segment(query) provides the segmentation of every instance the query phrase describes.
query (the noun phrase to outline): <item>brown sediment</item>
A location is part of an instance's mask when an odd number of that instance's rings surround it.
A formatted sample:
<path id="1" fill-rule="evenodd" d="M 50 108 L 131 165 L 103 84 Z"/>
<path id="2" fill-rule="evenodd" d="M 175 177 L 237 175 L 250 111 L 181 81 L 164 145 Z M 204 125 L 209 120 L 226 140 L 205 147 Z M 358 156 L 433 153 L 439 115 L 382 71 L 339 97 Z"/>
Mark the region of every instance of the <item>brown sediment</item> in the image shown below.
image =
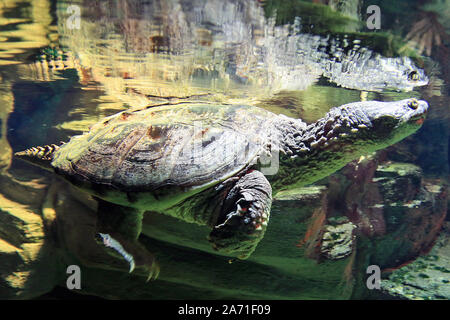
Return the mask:
<path id="1" fill-rule="evenodd" d="M 153 139 L 157 139 L 161 138 L 161 127 L 155 126 L 150 126 L 147 131 L 147 135 L 151 138 Z"/>
<path id="2" fill-rule="evenodd" d="M 132 114 L 127 112 L 122 112 L 120 116 L 120 120 L 121 120 L 125 121 L 126 120 L 131 116 L 132 116 Z"/>
<path id="3" fill-rule="evenodd" d="M 323 227 L 325 223 L 326 219 L 326 212 L 323 206 L 314 211 L 312 216 L 311 221 L 303 239 L 299 241 L 299 242 L 296 246 L 300 248 L 304 246 L 305 248 L 305 255 L 310 258 L 317 259 L 320 255 L 320 250 L 321 240 L 323 232 Z"/>
<path id="4" fill-rule="evenodd" d="M 356 250 L 353 250 L 353 251 L 350 256 L 349 261 L 344 270 L 343 277 L 343 278 L 347 285 L 350 285 L 352 281 L 354 278 L 354 270 L 356 255 Z M 353 247 L 355 247 L 355 243 L 353 243 Z"/>

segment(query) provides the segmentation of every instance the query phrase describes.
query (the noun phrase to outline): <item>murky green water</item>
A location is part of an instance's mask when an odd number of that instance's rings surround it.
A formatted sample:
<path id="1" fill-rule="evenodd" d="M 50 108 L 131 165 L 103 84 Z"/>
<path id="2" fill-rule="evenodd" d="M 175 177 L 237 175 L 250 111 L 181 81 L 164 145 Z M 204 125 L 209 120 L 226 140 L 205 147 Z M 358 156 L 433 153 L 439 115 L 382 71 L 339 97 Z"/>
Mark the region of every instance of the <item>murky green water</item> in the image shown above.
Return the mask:
<path id="1" fill-rule="evenodd" d="M 313 1 L 244 1 L 232 0 L 210 1 L 92 1 L 6 0 L 0 4 L 0 298 L 19 296 L 34 298 L 49 292 L 56 286 L 64 287 L 65 269 L 69 263 L 81 264 L 94 261 L 94 266 L 85 267 L 88 280 L 84 294 L 125 298 L 124 292 L 94 281 L 104 269 L 104 278 L 118 276 L 130 289 L 141 286 L 139 277 L 134 278 L 96 260 L 96 252 L 83 255 L 83 241 L 89 234 L 92 221 L 80 214 L 78 226 L 76 215 L 84 209 L 92 219 L 96 204 L 44 171 L 14 159 L 13 153 L 30 147 L 66 141 L 108 116 L 121 111 L 146 107 L 187 102 L 254 105 L 310 123 L 320 118 L 333 107 L 361 100 L 395 101 L 412 97 L 428 101 L 430 108 L 427 120 L 417 133 L 385 151 L 378 161 L 409 163 L 419 167 L 423 178 L 442 186 L 448 178 L 449 120 L 448 116 L 449 46 L 449 1 L 431 1 L 425 6 L 409 2 L 370 1 L 381 8 L 380 30 L 367 29 L 367 1 Z M 306 236 L 316 218 L 306 208 L 297 208 L 295 195 L 285 195 L 289 202 L 276 204 L 269 239 L 249 262 L 226 264 L 221 256 L 210 258 L 213 253 L 204 239 L 208 233 L 203 229 L 159 216 L 147 218 L 146 240 L 162 257 L 162 279 L 151 288 L 141 289 L 131 298 L 216 298 L 329 299 L 358 297 L 364 257 L 356 254 L 337 261 L 313 259 L 295 244 Z M 393 269 L 415 255 L 408 253 L 384 265 Z M 445 217 L 430 221 L 430 230 L 439 229 L 445 221 Z M 241 273 L 233 282 L 223 273 Z M 333 210 L 338 213 L 342 202 L 338 196 Z M 60 216 L 70 211 L 75 218 L 65 219 Z M 285 225 L 290 219 L 297 222 L 291 229 Z M 60 234 L 80 228 L 67 238 Z M 357 271 L 349 281 L 352 265 Z M 171 266 L 164 275 L 164 263 Z M 320 194 L 316 189 L 302 192 Z M 264 281 L 272 282 L 266 289 Z M 416 256 L 426 251 L 417 250 Z"/>

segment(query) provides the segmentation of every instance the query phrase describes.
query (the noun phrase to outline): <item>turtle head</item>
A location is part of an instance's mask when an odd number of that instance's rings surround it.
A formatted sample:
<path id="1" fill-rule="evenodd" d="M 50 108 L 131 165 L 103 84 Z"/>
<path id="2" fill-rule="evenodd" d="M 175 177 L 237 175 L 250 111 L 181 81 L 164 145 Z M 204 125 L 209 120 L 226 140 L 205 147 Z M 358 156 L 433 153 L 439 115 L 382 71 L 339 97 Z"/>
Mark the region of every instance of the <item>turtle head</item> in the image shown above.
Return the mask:
<path id="1" fill-rule="evenodd" d="M 282 136 L 286 137 L 282 146 L 285 155 L 280 159 L 280 163 L 289 161 L 289 168 L 296 168 L 287 174 L 282 170 L 283 175 L 274 176 L 272 185 L 276 191 L 290 188 L 292 186 L 301 186 L 313 183 L 335 172 L 350 162 L 362 156 L 387 147 L 399 141 L 412 134 L 419 129 L 424 121 L 428 108 L 427 102 L 414 99 L 406 99 L 401 101 L 387 102 L 374 101 L 356 102 L 333 108 L 322 118 L 302 128 L 301 121 L 297 122 L 298 132 L 294 132 L 295 122 L 281 119 L 279 127 L 284 129 Z"/>
<path id="2" fill-rule="evenodd" d="M 379 90 L 389 89 L 399 91 L 410 91 L 416 87 L 427 85 L 430 79 L 425 74 L 424 70 L 416 67 L 412 60 L 407 57 L 403 57 L 401 58 L 389 58 L 384 60 L 380 60 L 378 68 L 382 71 L 384 76 L 379 79 L 377 78 L 380 82 L 375 81 L 375 87 Z M 368 75 L 369 79 L 372 76 Z"/>
<path id="3" fill-rule="evenodd" d="M 356 144 L 367 147 L 371 152 L 391 145 L 401 140 L 410 135 L 420 128 L 425 119 L 428 108 L 427 102 L 423 100 L 419 101 L 413 98 L 399 101 L 387 102 L 372 101 L 353 103 L 339 107 L 335 112 L 340 115 L 340 122 L 342 129 L 341 135 L 346 136 Z"/>
<path id="4" fill-rule="evenodd" d="M 385 58 L 378 55 L 375 58 L 367 60 L 362 58 L 361 65 L 354 65 L 352 72 L 342 72 L 331 75 L 331 80 L 341 86 L 349 88 L 367 91 L 376 91 L 380 92 L 385 90 L 404 91 L 411 91 L 416 87 L 427 85 L 429 80 L 424 71 L 416 66 L 412 60 L 408 57 Z M 342 64 L 343 68 L 347 64 Z"/>

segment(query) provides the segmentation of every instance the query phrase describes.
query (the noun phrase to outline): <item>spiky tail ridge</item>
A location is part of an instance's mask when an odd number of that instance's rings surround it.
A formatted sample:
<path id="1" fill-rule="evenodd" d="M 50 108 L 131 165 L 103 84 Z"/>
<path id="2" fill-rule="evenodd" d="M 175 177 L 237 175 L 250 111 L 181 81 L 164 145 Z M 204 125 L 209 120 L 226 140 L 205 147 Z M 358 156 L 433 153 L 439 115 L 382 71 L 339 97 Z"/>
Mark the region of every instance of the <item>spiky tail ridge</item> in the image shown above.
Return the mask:
<path id="1" fill-rule="evenodd" d="M 30 148 L 20 152 L 14 153 L 15 157 L 41 167 L 45 169 L 52 170 L 51 163 L 53 159 L 54 154 L 60 147 L 54 144 L 49 145 L 39 146 Z"/>

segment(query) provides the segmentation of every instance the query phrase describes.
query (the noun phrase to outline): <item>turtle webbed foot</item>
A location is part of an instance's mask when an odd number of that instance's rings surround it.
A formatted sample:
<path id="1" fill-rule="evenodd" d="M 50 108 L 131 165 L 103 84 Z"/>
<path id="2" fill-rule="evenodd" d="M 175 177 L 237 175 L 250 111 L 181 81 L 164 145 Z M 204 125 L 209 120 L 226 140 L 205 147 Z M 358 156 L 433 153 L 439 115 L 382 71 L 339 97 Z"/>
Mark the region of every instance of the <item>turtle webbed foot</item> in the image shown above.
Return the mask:
<path id="1" fill-rule="evenodd" d="M 217 225 L 214 227 L 209 236 L 209 240 L 212 244 L 213 248 L 226 254 L 241 259 L 247 259 L 252 253 L 264 235 L 268 223 L 271 205 L 272 193 L 271 187 L 269 183 L 262 173 L 258 171 L 251 171 L 242 177 L 229 192 L 224 202 L 222 213 Z"/>
<path id="2" fill-rule="evenodd" d="M 129 265 L 129 274 L 135 270 L 141 270 L 143 273 L 148 275 L 146 281 L 152 280 L 156 280 L 159 274 L 160 268 L 153 255 L 142 245 L 137 241 L 135 241 L 124 239 L 121 235 L 117 234 L 112 235 L 104 233 L 98 233 L 97 238 L 104 246 L 108 248 L 110 253 L 115 256 L 125 259 Z"/>

